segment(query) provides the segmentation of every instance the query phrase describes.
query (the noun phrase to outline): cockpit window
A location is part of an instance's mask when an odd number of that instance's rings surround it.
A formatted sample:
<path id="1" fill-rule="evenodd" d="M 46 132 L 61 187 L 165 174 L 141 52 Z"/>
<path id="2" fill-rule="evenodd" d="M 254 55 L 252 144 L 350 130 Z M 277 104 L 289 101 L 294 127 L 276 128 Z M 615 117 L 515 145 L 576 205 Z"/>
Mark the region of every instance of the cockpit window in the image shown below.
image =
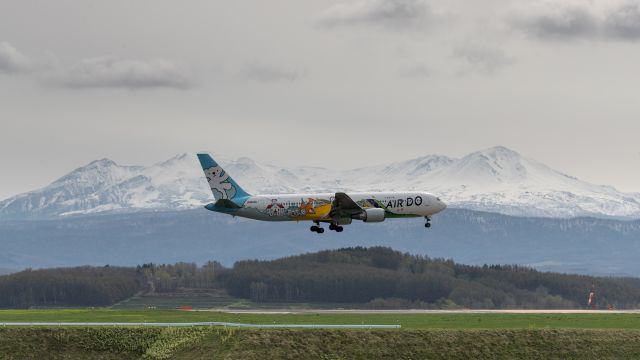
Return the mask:
<path id="1" fill-rule="evenodd" d="M 437 201 L 441 201 L 442 200 L 438 197 L 436 197 Z"/>

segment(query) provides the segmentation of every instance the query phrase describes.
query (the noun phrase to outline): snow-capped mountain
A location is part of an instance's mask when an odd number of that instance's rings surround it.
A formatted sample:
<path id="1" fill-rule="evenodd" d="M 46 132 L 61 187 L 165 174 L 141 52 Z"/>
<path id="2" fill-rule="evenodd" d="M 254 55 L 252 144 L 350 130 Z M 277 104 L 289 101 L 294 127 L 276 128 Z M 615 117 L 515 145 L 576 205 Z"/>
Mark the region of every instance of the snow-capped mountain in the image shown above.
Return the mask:
<path id="1" fill-rule="evenodd" d="M 180 209 L 197 207 L 209 197 L 202 189 L 206 184 L 192 167 L 196 165 L 191 156 L 184 154 L 148 167 L 138 166 L 121 166 L 108 159 L 97 160 L 77 169 L 55 181 L 47 187 L 10 198 L 0 203 L 0 218 L 34 218 L 81 213 L 136 209 Z"/>
<path id="2" fill-rule="evenodd" d="M 450 202 L 458 207 L 503 213 L 510 215 L 555 217 L 600 216 L 640 218 L 640 193 L 623 193 L 610 186 L 594 185 L 562 173 L 534 160 L 526 158 L 514 151 L 503 147 L 496 147 L 469 154 L 447 166 L 431 173 L 425 177 L 424 182 L 432 192 L 440 194 Z"/>
<path id="3" fill-rule="evenodd" d="M 421 190 L 435 193 L 451 206 L 524 216 L 567 217 L 591 215 L 605 217 L 640 218 L 640 193 L 622 193 L 612 187 L 590 184 L 552 169 L 534 160 L 526 158 L 512 150 L 500 146 L 472 153 L 460 159 L 437 155 L 430 155 L 406 161 L 342 171 L 334 171 L 317 167 L 296 167 L 288 168 L 258 163 L 245 157 L 236 160 L 218 159 L 222 166 L 249 192 L 259 194 L 270 193 L 353 191 L 378 191 Z M 110 211 L 157 210 L 187 209 L 201 206 L 212 201 L 212 196 L 205 181 L 195 154 L 182 154 L 163 162 L 148 166 L 121 166 L 108 159 L 98 160 L 75 170 L 44 188 L 16 196 L 0 202 L 0 219 L 42 218 Z"/>

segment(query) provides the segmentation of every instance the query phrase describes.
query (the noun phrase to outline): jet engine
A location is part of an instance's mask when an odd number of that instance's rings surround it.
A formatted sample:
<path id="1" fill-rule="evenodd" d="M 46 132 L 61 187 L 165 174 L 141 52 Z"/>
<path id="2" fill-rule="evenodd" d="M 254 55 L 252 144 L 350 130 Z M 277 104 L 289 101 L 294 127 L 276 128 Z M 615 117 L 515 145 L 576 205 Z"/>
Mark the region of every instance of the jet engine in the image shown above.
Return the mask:
<path id="1" fill-rule="evenodd" d="M 371 208 L 367 209 L 363 209 L 364 211 L 363 212 L 359 214 L 354 216 L 355 219 L 361 220 L 364 222 L 380 222 L 384 221 L 385 217 L 385 210 L 380 208 Z"/>

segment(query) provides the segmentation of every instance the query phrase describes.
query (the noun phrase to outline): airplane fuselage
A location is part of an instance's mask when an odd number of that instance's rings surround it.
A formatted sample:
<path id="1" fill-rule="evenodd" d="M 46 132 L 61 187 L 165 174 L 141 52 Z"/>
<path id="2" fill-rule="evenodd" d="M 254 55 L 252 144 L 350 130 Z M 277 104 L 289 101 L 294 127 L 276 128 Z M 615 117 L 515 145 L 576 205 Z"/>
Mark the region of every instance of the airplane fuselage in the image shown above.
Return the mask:
<path id="1" fill-rule="evenodd" d="M 241 206 L 237 208 L 222 207 L 215 204 L 206 205 L 209 210 L 252 219 L 268 221 L 303 221 L 308 220 L 312 221 L 331 222 L 342 224 L 350 223 L 352 218 L 333 218 L 330 214 L 335 193 L 319 193 L 315 194 L 305 194 L 267 195 L 249 196 L 243 199 L 237 199 L 236 203 L 241 202 Z M 435 195 L 425 192 L 355 192 L 346 194 L 364 209 L 378 208 L 383 209 L 385 218 L 409 217 L 428 217 L 444 209 L 445 205 Z"/>

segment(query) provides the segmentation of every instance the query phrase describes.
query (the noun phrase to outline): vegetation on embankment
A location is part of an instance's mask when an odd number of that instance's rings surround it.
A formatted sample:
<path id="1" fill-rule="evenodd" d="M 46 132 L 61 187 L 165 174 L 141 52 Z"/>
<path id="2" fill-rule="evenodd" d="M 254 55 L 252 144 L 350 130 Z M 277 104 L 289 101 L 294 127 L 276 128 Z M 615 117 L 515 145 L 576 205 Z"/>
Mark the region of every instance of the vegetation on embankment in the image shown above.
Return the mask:
<path id="1" fill-rule="evenodd" d="M 105 327 L 75 327 L 67 328 L 45 327 L 33 327 L 23 328 L 8 327 L 0 329 L 0 359 L 140 359 L 171 359 L 176 350 L 196 344 L 206 335 L 211 335 L 223 330 L 201 327 L 193 328 Z"/>
<path id="2" fill-rule="evenodd" d="M 0 359 L 58 359 L 81 358 L 104 359 L 282 359 L 414 359 L 418 358 L 441 359 L 484 359 L 509 358 L 530 359 L 551 358 L 574 359 L 598 359 L 602 358 L 633 359 L 640 357 L 640 331 L 632 330 L 523 329 L 501 330 L 412 330 L 408 331 L 338 330 L 278 330 L 203 328 L 169 329 L 149 328 L 0 328 Z"/>

